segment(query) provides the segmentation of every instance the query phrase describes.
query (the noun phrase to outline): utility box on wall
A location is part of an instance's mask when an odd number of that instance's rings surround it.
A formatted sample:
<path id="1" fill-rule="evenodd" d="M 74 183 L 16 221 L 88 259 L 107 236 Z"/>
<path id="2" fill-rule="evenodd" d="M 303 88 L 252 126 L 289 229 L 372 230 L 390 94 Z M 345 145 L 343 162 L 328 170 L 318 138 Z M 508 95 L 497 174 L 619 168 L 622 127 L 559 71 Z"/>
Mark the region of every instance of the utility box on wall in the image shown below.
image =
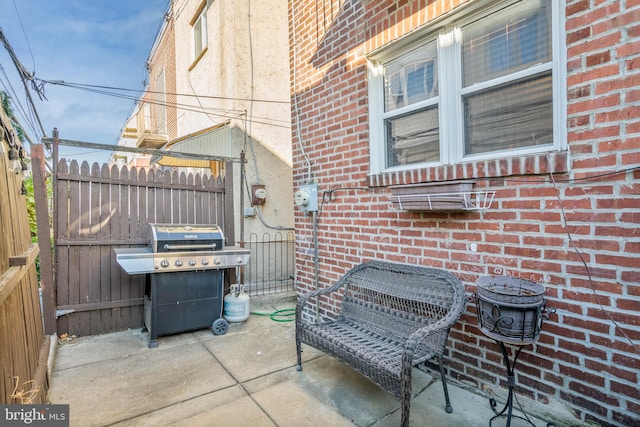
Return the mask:
<path id="1" fill-rule="evenodd" d="M 265 185 L 259 184 L 254 184 L 251 188 L 252 205 L 262 205 L 265 203 L 267 194 L 265 187 Z"/>
<path id="2" fill-rule="evenodd" d="M 295 192 L 294 197 L 294 203 L 298 206 L 305 212 L 316 212 L 318 209 L 318 187 L 316 183 L 312 183 L 300 186 L 299 190 Z"/>

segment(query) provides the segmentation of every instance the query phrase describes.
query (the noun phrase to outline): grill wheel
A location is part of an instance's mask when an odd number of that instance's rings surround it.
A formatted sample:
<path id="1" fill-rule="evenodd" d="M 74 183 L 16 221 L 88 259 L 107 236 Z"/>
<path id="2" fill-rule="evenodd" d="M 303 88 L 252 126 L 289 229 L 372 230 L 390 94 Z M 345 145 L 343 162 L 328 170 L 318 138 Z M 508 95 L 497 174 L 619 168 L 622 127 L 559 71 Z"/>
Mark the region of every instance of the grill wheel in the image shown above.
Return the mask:
<path id="1" fill-rule="evenodd" d="M 221 318 L 214 321 L 211 327 L 212 331 L 214 335 L 224 335 L 227 331 L 229 327 L 229 326 L 228 322 L 224 319 Z"/>

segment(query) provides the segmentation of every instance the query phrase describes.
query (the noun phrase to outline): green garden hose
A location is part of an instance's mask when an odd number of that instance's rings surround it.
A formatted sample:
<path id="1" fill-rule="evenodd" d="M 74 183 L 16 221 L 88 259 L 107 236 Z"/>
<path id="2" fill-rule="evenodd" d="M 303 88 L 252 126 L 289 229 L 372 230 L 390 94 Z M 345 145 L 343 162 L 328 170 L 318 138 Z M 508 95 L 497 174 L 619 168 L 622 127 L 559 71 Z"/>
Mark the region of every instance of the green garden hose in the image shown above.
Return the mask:
<path id="1" fill-rule="evenodd" d="M 295 308 L 285 308 L 287 309 L 282 309 L 269 313 L 251 312 L 251 314 L 262 316 L 269 316 L 271 320 L 278 322 L 290 322 L 295 320 Z"/>

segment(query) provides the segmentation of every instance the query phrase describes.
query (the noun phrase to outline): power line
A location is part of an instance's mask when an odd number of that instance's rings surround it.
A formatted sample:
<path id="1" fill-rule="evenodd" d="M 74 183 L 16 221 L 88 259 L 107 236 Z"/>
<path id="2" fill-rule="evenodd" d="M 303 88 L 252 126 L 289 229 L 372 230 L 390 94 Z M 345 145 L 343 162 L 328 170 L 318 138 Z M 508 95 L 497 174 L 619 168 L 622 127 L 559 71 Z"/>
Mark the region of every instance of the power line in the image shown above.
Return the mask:
<path id="1" fill-rule="evenodd" d="M 5 93 L 9 94 L 11 98 L 12 102 L 20 113 L 24 118 L 29 128 L 33 131 L 35 135 L 38 135 L 38 132 L 33 122 L 33 118 L 28 110 L 27 111 L 11 82 L 2 64 L 0 64 L 0 72 L 4 78 L 0 78 L 0 81 L 5 89 Z"/>
<path id="2" fill-rule="evenodd" d="M 211 112 L 204 111 L 203 109 L 193 105 L 168 102 L 164 102 L 148 99 L 141 102 L 153 105 L 173 107 L 181 110 L 214 115 L 226 119 L 239 117 L 245 112 L 241 110 L 228 110 L 217 108 L 210 108 Z M 141 100 L 134 96 L 94 89 L 71 87 L 73 88 L 98 94 L 137 101 Z"/>
<path id="3" fill-rule="evenodd" d="M 27 98 L 27 101 L 34 117 L 38 124 L 43 135 L 47 135 L 45 131 L 30 93 L 27 81 L 32 82 L 32 87 L 38 94 L 41 99 L 46 99 L 44 96 L 44 86 L 38 85 L 35 83 L 34 74 L 29 73 L 17 57 L 11 45 L 6 37 L 1 26 L 0 29 L 0 42 L 2 42 L 19 74 L 24 87 Z"/>
<path id="4" fill-rule="evenodd" d="M 23 34 L 32 60 L 33 68 L 35 71 L 35 60 L 32 48 L 31 47 L 30 42 L 25 29 L 22 19 L 17 7 L 15 0 L 12 1 L 12 2 Z"/>
<path id="5" fill-rule="evenodd" d="M 155 105 L 176 107 L 184 110 L 198 112 L 202 112 L 201 109 L 194 105 L 169 102 L 162 102 L 150 99 L 146 99 L 141 102 Z M 131 95 L 127 95 L 116 92 L 111 92 L 104 90 L 67 86 L 68 87 L 98 94 L 132 100 L 138 101 L 141 99 Z M 227 118 L 230 117 L 230 113 L 240 114 L 244 112 L 241 110 L 235 110 L 210 107 L 210 110 L 220 112 L 216 115 Z"/>
<path id="6" fill-rule="evenodd" d="M 69 82 L 62 80 L 46 80 L 37 78 L 35 79 L 44 84 L 49 84 L 65 86 L 75 88 L 89 88 L 125 92 L 135 92 L 140 94 L 144 93 L 170 95 L 175 96 L 192 97 L 208 99 L 227 100 L 251 102 L 273 103 L 284 104 L 290 104 L 289 100 L 285 101 L 262 99 L 217 96 L 213 95 L 202 95 L 178 93 L 162 92 L 139 89 L 134 89 L 97 85 Z"/>
<path id="7" fill-rule="evenodd" d="M 632 167 L 618 170 L 609 171 L 581 177 L 574 178 L 558 179 L 553 180 L 554 183 L 569 183 L 592 180 L 634 171 L 640 170 L 639 166 Z M 493 177 L 480 177 L 473 179 L 480 180 L 491 181 L 500 179 L 506 182 L 537 184 L 545 184 L 550 182 L 545 179 L 530 180 L 526 179 Z"/>
<path id="8" fill-rule="evenodd" d="M 185 94 L 167 93 L 150 91 L 116 88 L 105 86 L 69 83 L 62 81 L 51 81 L 36 79 L 42 82 L 103 95 L 136 101 L 140 101 L 139 97 L 118 92 L 119 91 L 170 95 L 190 97 L 214 99 L 243 100 L 248 100 L 245 98 L 230 98 L 211 96 L 205 96 Z M 175 102 L 162 102 L 150 99 L 142 101 L 143 102 L 154 105 L 173 107 L 181 110 L 194 112 L 217 116 L 226 119 L 233 118 L 237 118 L 244 114 L 244 110 L 234 110 L 211 107 L 205 107 L 188 104 L 183 104 Z M 282 121 L 275 119 L 262 117 L 261 120 L 251 120 L 252 123 L 276 127 L 281 127 L 286 129 L 290 129 L 290 122 Z"/>

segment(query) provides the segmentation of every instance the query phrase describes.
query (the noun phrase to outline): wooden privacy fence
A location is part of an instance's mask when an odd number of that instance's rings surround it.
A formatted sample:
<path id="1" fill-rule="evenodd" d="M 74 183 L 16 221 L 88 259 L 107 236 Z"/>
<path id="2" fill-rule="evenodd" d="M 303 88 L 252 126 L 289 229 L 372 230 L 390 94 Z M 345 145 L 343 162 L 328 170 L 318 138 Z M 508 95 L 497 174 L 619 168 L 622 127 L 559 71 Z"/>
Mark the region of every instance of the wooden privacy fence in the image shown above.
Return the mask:
<path id="1" fill-rule="evenodd" d="M 38 282 L 35 263 L 38 252 L 38 246 L 31 243 L 31 237 L 25 198 L 21 193 L 22 175 L 8 171 L 8 132 L 11 128 L 2 108 L 0 108 L 0 376 L 0 404 L 27 403 L 44 403 L 48 392 L 47 363 L 50 339 L 44 336 L 38 289 Z"/>
<path id="2" fill-rule="evenodd" d="M 54 215 L 57 332 L 85 336 L 141 327 L 143 320 L 143 304 L 145 275 L 127 275 L 116 262 L 114 248 L 147 246 L 148 223 L 172 223 L 217 224 L 224 230 L 228 246 L 233 244 L 233 218 L 232 163 L 226 165 L 226 176 L 222 178 L 164 171 L 150 168 L 132 168 L 83 163 L 59 161 L 56 168 L 54 188 L 56 205 Z"/>

